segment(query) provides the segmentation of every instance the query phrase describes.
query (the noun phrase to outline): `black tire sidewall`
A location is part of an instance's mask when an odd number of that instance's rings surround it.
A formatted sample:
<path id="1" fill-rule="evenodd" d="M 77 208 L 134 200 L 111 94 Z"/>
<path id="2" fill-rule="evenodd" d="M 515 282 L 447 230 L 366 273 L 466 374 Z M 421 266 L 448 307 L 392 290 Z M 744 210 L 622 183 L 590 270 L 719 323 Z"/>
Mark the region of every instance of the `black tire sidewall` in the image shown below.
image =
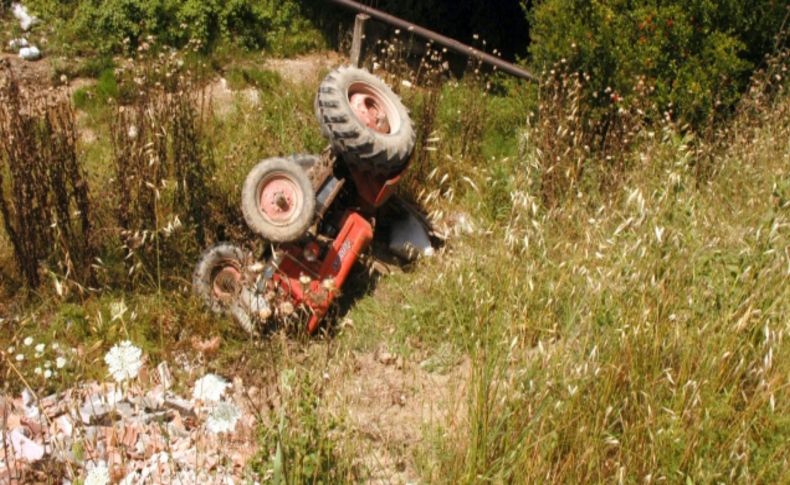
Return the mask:
<path id="1" fill-rule="evenodd" d="M 365 70 L 351 67 L 343 67 L 332 72 L 325 78 L 317 95 L 315 103 L 316 115 L 321 127 L 322 134 L 328 138 L 337 155 L 348 164 L 371 173 L 386 175 L 399 171 L 405 166 L 413 151 L 416 138 L 413 124 L 408 111 L 400 99 L 384 81 Z M 357 83 L 367 85 L 379 95 L 385 98 L 387 103 L 396 111 L 399 121 L 397 130 L 393 133 L 384 134 L 370 128 L 359 119 L 352 108 L 349 97 L 350 87 Z M 352 132 L 359 135 L 352 137 L 342 137 L 340 133 Z M 342 117 L 346 121 L 340 122 L 331 121 Z M 338 107 L 329 107 L 334 102 L 339 103 Z M 322 104 L 322 100 L 330 102 Z"/>
<path id="2" fill-rule="evenodd" d="M 249 254 L 239 247 L 229 243 L 220 243 L 204 251 L 199 260 L 193 274 L 193 290 L 198 297 L 209 307 L 212 312 L 226 316 L 229 312 L 228 306 L 218 299 L 214 297 L 213 290 L 213 276 L 217 268 L 224 265 L 229 261 L 235 262 L 238 266 L 239 271 L 243 272 L 243 269 L 249 258 Z"/>

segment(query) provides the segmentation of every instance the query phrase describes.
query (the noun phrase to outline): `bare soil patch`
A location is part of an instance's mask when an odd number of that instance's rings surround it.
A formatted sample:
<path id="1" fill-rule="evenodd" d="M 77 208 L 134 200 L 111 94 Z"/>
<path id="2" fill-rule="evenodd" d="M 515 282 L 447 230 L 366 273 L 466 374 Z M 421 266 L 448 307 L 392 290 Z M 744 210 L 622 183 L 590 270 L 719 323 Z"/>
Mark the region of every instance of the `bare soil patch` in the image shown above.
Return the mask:
<path id="1" fill-rule="evenodd" d="M 346 415 L 355 446 L 360 450 L 359 463 L 370 472 L 369 483 L 408 483 L 418 481 L 419 477 L 414 462 L 414 455 L 418 445 L 424 441 L 425 431 L 440 426 L 446 426 L 448 431 L 460 425 L 466 417 L 465 397 L 472 365 L 468 359 L 443 373 L 425 371 L 419 364 L 411 362 L 382 350 L 373 353 L 355 354 L 349 360 L 345 375 L 329 398 L 329 405 Z"/>
<path id="2" fill-rule="evenodd" d="M 337 53 L 335 51 L 311 54 L 289 59 L 270 59 L 265 62 L 264 67 L 278 73 L 285 79 L 294 83 L 313 85 L 317 86 L 321 79 L 320 78 L 324 73 L 344 62 L 344 58 Z"/>

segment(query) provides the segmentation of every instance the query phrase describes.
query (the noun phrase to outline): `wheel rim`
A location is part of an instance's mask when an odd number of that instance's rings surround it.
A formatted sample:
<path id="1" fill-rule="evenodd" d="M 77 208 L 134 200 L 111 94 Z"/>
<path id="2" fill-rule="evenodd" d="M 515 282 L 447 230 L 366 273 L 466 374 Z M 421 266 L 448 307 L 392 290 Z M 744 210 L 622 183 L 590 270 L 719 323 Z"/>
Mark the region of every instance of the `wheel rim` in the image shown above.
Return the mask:
<path id="1" fill-rule="evenodd" d="M 400 128 L 401 120 L 397 110 L 392 101 L 381 91 L 377 88 L 366 83 L 358 82 L 352 84 L 348 90 L 348 99 L 352 110 L 357 117 L 364 125 L 373 130 L 383 134 L 389 134 L 397 132 Z"/>
<path id="2" fill-rule="evenodd" d="M 280 173 L 275 173 L 266 177 L 259 183 L 257 192 L 258 208 L 261 215 L 270 223 L 277 226 L 285 226 L 297 219 L 304 202 L 304 195 L 297 182 L 286 174 Z"/>
<path id="3" fill-rule="evenodd" d="M 228 260 L 221 263 L 214 272 L 212 280 L 212 293 L 215 298 L 221 301 L 226 302 L 232 298 L 238 291 L 241 285 L 241 272 L 236 262 Z"/>

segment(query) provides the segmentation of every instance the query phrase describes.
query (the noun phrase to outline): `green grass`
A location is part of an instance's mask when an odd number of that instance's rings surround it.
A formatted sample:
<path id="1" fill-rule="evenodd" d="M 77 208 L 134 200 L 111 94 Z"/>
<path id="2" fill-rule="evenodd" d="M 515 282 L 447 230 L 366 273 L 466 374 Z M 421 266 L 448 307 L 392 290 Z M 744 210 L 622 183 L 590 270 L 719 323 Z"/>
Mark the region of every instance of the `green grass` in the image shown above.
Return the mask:
<path id="1" fill-rule="evenodd" d="M 229 87 L 234 90 L 240 90 L 248 87 L 252 87 L 264 91 L 272 91 L 282 84 L 282 80 L 279 74 L 273 71 L 263 69 L 251 68 L 231 68 L 225 75 Z"/>
<path id="2" fill-rule="evenodd" d="M 167 263 L 163 293 L 143 282 L 133 291 L 124 289 L 120 250 L 104 254 L 110 288 L 97 295 L 60 301 L 49 286 L 0 310 L 19 320 L 0 324 L 0 350 L 23 349 L 22 376 L 41 392 L 51 392 L 83 379 L 106 377 L 101 356 L 117 340 L 131 338 L 154 364 L 190 350 L 190 338 L 222 337 L 221 351 L 203 364 L 203 369 L 242 379 L 269 394 L 272 403 L 260 420 L 258 455 L 251 468 L 290 483 L 360 481 L 372 472 L 359 465 L 359 457 L 369 452 L 343 409 L 332 408 L 333 382 L 349 372 L 355 353 L 370 353 L 383 346 L 429 374 L 449 373 L 465 360 L 471 362 L 462 420 L 426 422 L 421 441 L 411 444 L 407 461 L 426 483 L 494 483 L 727 482 L 779 483 L 788 467 L 790 431 L 788 400 L 790 295 L 790 153 L 787 98 L 765 107 L 760 117 L 740 121 L 737 138 L 717 154 L 718 170 L 703 182 L 696 176 L 694 143 L 670 127 L 659 127 L 629 154 L 629 171 L 609 192 L 576 193 L 548 208 L 534 189 L 536 156 L 525 120 L 534 98 L 526 89 L 511 85 L 483 94 L 478 85 L 444 85 L 437 110 L 435 147 L 404 185 L 412 197 L 446 216 L 463 212 L 475 222 L 476 232 L 451 238 L 439 255 L 375 282 L 336 323 L 351 321 L 334 335 L 312 338 L 282 331 L 262 341 L 251 341 L 229 321 L 209 315 L 188 292 L 193 246 L 187 233 L 164 250 L 180 256 Z M 223 210 L 234 212 L 244 175 L 261 158 L 324 148 L 313 114 L 313 87 L 294 84 L 265 71 L 238 68 L 226 74 L 233 88 L 256 87 L 257 102 L 238 94 L 210 124 L 206 134 L 219 168 L 211 181 Z M 92 181 L 106 181 L 110 176 L 104 102 L 98 96 L 82 127 L 94 130 L 98 140 L 83 148 Z M 52 342 L 67 350 L 69 363 L 54 379 L 43 381 L 34 368 L 57 357 Z M 0 369 L 6 391 L 16 393 L 24 386 L 3 360 Z M 39 358 L 22 342 L 29 336 L 49 349 Z M 422 94 L 406 94 L 406 101 L 417 113 Z M 128 308 L 122 317 L 112 319 L 120 301 Z"/>

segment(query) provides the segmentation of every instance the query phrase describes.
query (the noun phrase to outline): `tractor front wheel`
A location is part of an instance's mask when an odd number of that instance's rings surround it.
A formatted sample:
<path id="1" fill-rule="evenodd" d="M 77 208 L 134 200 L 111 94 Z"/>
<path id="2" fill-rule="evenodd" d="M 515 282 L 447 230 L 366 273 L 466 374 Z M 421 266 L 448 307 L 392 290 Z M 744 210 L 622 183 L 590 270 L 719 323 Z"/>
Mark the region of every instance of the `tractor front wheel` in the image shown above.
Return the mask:
<path id="1" fill-rule="evenodd" d="M 242 192 L 242 213 L 249 227 L 255 232 L 269 241 L 279 243 L 295 241 L 303 237 L 313 222 L 316 202 L 313 188 L 306 171 L 295 159 L 271 158 L 261 162 L 252 169 L 245 181 Z"/>

